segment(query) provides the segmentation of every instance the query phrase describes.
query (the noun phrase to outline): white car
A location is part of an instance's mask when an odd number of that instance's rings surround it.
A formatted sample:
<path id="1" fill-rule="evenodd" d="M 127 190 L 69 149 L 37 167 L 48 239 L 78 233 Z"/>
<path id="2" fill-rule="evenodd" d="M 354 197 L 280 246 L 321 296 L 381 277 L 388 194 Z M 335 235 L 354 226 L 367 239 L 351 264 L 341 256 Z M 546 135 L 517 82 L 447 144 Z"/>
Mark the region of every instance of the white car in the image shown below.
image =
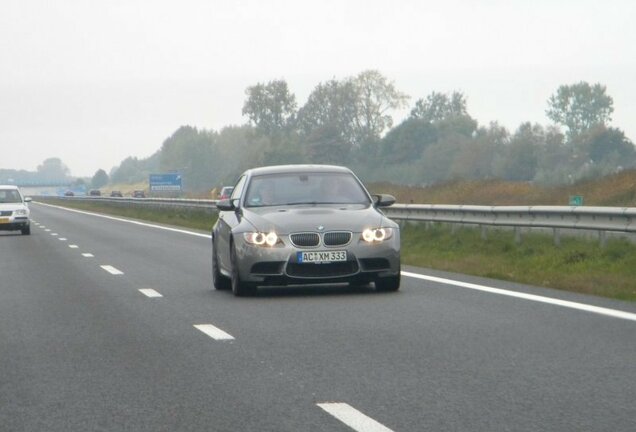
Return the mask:
<path id="1" fill-rule="evenodd" d="M 30 226 L 28 202 L 31 202 L 31 198 L 24 198 L 17 186 L 9 185 L 0 185 L 0 231 L 15 231 L 20 230 L 23 235 L 30 235 Z"/>

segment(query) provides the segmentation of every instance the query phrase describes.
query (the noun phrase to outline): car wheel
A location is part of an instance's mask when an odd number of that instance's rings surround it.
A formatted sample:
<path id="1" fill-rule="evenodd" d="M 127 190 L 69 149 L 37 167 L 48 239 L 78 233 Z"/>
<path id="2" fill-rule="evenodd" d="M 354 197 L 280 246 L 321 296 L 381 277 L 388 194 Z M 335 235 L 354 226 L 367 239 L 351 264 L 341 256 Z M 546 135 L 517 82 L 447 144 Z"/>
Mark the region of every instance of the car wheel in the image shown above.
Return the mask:
<path id="1" fill-rule="evenodd" d="M 23 228 L 21 230 L 22 235 L 30 235 L 30 226 L 27 226 Z"/>
<path id="2" fill-rule="evenodd" d="M 217 253 L 216 248 L 213 241 L 212 262 L 212 275 L 213 285 L 216 290 L 227 290 L 231 288 L 231 283 L 230 279 L 222 275 L 219 270 Z"/>
<path id="3" fill-rule="evenodd" d="M 385 277 L 376 279 L 375 282 L 376 290 L 384 292 L 393 292 L 398 290 L 400 286 L 400 275 L 399 273 L 395 276 Z"/>
<path id="4" fill-rule="evenodd" d="M 257 288 L 252 284 L 245 282 L 240 279 L 240 275 L 238 269 L 238 264 L 237 260 L 236 251 L 234 244 L 232 243 L 230 248 L 231 250 L 231 256 L 232 272 L 231 285 L 232 291 L 235 296 L 244 296 L 254 294 Z"/>

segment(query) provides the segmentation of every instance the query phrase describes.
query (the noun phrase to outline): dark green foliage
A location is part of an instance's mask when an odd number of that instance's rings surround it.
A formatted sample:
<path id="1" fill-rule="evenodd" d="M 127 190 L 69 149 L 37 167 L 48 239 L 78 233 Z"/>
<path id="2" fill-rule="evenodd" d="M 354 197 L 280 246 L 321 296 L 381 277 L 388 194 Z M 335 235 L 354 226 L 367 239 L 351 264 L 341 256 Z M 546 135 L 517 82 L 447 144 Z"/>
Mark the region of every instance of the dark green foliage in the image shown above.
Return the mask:
<path id="1" fill-rule="evenodd" d="M 232 184 L 243 170 L 255 166 L 292 163 L 324 163 L 350 166 L 365 181 L 381 181 L 412 185 L 432 184 L 452 180 L 500 179 L 548 184 L 564 184 L 613 173 L 636 166 L 636 152 L 632 143 L 620 129 L 605 126 L 613 110 L 611 97 L 605 94 L 605 86 L 583 83 L 560 87 L 550 99 L 548 113 L 552 119 L 568 128 L 567 136 L 556 126 L 522 123 L 513 134 L 495 122 L 481 127 L 469 113 L 465 96 L 460 91 L 447 94 L 434 92 L 416 101 L 409 118 L 393 128 L 392 110 L 404 108 L 408 96 L 398 91 L 393 83 L 377 71 L 369 70 L 341 80 L 333 79 L 316 86 L 303 106 L 297 109 L 295 97 L 283 79 L 247 87 L 243 112 L 250 124 L 225 128 L 218 132 L 183 126 L 167 139 L 158 153 L 147 159 L 127 158 L 111 174 L 111 183 L 127 182 L 132 183 L 147 180 L 149 173 L 176 170 L 183 174 L 185 191 L 202 192 L 223 185 Z"/>
<path id="2" fill-rule="evenodd" d="M 568 128 L 568 133 L 571 138 L 595 126 L 604 125 L 611 120 L 611 115 L 613 111 L 613 99 L 606 92 L 606 87 L 598 83 L 593 86 L 586 82 L 581 82 L 571 85 L 563 85 L 558 88 L 557 92 L 550 97 L 548 102 L 549 106 L 545 114 L 556 123 L 561 124 Z"/>
<path id="3" fill-rule="evenodd" d="M 91 187 L 97 189 L 98 189 L 108 184 L 109 180 L 108 174 L 102 169 L 98 169 L 92 178 L 91 183 Z"/>
<path id="4" fill-rule="evenodd" d="M 246 91 L 247 99 L 244 104 L 242 111 L 243 115 L 247 116 L 252 124 L 256 126 L 258 130 L 267 135 L 281 131 L 287 127 L 293 119 L 295 115 L 297 107 L 294 94 L 289 92 L 287 82 L 283 80 L 270 81 L 266 84 L 259 83 L 254 86 L 248 87 Z"/>

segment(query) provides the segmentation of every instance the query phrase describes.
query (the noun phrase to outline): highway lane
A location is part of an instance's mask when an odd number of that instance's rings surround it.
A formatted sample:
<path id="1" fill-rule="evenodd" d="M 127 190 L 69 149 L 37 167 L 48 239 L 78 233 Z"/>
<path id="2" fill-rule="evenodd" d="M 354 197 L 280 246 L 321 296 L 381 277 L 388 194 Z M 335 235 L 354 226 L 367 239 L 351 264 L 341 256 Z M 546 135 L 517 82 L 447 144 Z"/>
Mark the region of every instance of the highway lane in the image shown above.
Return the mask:
<path id="1" fill-rule="evenodd" d="M 317 405 L 324 402 L 344 402 L 391 430 L 633 430 L 636 411 L 635 322 L 408 278 L 398 294 L 378 294 L 367 288 L 324 287 L 268 289 L 254 298 L 237 299 L 225 292 L 210 290 L 210 240 L 33 204 L 33 218 L 52 232 L 34 226 L 32 237 L 0 235 L 0 422 L 8 430 L 305 430 L 346 431 L 351 429 Z M 633 305 L 488 280 L 491 285 L 634 311 Z M 209 323 L 233 336 L 231 341 L 214 340 L 193 326 Z M 164 296 L 150 299 L 137 290 L 152 288 Z M 99 266 L 110 265 L 124 273 L 113 276 Z"/>

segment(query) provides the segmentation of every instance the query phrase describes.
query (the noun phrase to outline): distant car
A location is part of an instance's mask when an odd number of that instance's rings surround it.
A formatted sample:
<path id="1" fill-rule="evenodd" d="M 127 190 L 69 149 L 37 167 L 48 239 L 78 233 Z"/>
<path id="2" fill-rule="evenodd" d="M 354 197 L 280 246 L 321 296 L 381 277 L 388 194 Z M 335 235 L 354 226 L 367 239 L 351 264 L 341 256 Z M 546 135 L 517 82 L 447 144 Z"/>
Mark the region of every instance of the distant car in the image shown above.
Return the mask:
<path id="1" fill-rule="evenodd" d="M 232 186 L 225 186 L 224 188 L 223 186 L 219 194 L 218 199 L 220 200 L 224 199 L 228 199 L 231 195 L 233 191 L 234 187 Z"/>
<path id="2" fill-rule="evenodd" d="M 30 218 L 29 220 L 30 211 L 27 203 L 32 199 L 28 197 L 24 199 L 18 187 L 13 185 L 0 185 L 0 231 L 15 231 L 20 230 L 23 235 L 30 235 Z"/>
<path id="3" fill-rule="evenodd" d="M 97 189 L 93 189 L 89 191 L 89 196 L 101 196 L 101 191 Z"/>
<path id="4" fill-rule="evenodd" d="M 121 191 L 111 191 L 110 196 L 111 197 L 123 197 L 123 195 Z"/>
<path id="5" fill-rule="evenodd" d="M 288 285 L 348 282 L 353 285 L 363 285 L 373 281 L 377 291 L 397 291 L 400 285 L 400 227 L 378 209 L 392 205 L 396 199 L 390 195 L 377 195 L 371 196 L 353 172 L 344 167 L 320 165 L 287 165 L 258 168 L 246 171 L 240 178 L 230 198 L 218 201 L 219 217 L 212 231 L 212 272 L 213 284 L 216 289 L 231 289 L 236 296 L 252 294 L 259 285 Z"/>
<path id="6" fill-rule="evenodd" d="M 74 192 L 69 190 L 64 193 L 64 196 L 71 197 L 75 196 Z"/>
<path id="7" fill-rule="evenodd" d="M 132 197 L 137 198 L 145 198 L 145 192 L 142 190 L 134 190 L 132 194 Z"/>

